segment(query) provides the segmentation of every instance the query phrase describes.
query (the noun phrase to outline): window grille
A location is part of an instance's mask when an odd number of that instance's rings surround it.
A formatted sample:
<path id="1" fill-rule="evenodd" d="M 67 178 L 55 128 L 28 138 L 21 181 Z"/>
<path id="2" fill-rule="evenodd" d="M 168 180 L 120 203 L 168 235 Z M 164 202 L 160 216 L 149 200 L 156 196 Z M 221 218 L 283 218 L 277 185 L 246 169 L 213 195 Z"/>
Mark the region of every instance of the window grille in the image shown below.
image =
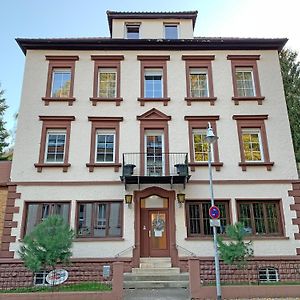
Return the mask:
<path id="1" fill-rule="evenodd" d="M 279 276 L 278 269 L 276 268 L 271 267 L 268 267 L 264 268 L 260 268 L 259 271 L 259 282 L 278 282 L 279 280 Z"/>
<path id="2" fill-rule="evenodd" d="M 46 277 L 49 273 L 49 271 L 40 271 L 42 272 L 38 272 L 34 273 L 34 282 L 33 280 L 34 285 L 39 286 L 43 286 L 48 285 L 50 284 L 46 281 Z"/>

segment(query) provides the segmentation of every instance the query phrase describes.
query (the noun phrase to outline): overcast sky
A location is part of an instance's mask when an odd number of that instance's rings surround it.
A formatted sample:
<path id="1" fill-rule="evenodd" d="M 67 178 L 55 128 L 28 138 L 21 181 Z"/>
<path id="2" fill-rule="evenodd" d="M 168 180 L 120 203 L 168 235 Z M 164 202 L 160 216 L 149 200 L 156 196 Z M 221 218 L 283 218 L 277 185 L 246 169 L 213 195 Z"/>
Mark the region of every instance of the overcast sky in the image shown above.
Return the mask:
<path id="1" fill-rule="evenodd" d="M 15 37 L 70 37 L 109 36 L 106 14 L 106 10 L 131 11 L 173 11 L 198 10 L 198 16 L 195 28 L 195 36 L 214 37 L 218 36 L 227 37 L 289 37 L 288 47 L 300 53 L 300 0 L 193 0 L 186 1 L 178 0 L 153 0 L 149 1 L 141 0 L 111 0 L 107 1 L 101 0 L 1 0 L 0 37 L 0 80 L 9 106 L 5 118 L 9 129 L 13 128 L 13 116 L 18 110 L 21 92 L 25 57 L 15 42 Z"/>

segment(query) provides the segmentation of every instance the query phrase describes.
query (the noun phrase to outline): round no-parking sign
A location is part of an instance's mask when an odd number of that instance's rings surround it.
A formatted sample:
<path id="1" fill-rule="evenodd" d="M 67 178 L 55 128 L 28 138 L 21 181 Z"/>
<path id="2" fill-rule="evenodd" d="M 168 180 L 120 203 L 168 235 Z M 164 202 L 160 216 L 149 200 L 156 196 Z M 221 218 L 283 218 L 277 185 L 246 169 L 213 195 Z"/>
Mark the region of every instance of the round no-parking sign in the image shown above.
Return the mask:
<path id="1" fill-rule="evenodd" d="M 216 206 L 211 206 L 209 210 L 209 214 L 212 219 L 218 219 L 220 216 L 220 211 L 218 207 Z"/>

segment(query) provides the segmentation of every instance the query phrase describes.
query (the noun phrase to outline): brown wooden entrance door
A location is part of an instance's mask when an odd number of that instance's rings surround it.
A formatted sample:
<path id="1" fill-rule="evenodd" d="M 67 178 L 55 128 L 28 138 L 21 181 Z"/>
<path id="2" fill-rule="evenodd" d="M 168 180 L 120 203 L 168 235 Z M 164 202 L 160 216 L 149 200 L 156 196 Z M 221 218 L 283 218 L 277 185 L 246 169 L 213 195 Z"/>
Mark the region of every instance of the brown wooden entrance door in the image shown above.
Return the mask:
<path id="1" fill-rule="evenodd" d="M 141 209 L 141 257 L 162 257 L 170 255 L 169 242 L 168 209 Z"/>

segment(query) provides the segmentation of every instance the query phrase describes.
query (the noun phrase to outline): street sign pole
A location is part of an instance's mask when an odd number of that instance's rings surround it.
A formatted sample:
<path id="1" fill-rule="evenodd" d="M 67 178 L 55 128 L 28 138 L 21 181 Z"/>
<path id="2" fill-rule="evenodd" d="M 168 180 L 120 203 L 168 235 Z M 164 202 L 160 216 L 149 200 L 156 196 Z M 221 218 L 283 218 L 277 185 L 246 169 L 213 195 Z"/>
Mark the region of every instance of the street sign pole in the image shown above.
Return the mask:
<path id="1" fill-rule="evenodd" d="M 222 300 L 221 290 L 220 279 L 220 273 L 219 258 L 217 242 L 217 230 L 216 226 L 213 226 L 214 247 L 214 256 L 215 264 L 216 282 L 217 296 L 217 300 Z M 209 157 L 208 161 L 209 169 L 209 179 L 210 187 L 211 203 L 212 208 L 214 205 L 214 195 L 213 188 L 212 175 L 211 156 L 211 149 L 213 145 L 211 144 L 209 144 L 209 154 L 208 152 Z"/>

